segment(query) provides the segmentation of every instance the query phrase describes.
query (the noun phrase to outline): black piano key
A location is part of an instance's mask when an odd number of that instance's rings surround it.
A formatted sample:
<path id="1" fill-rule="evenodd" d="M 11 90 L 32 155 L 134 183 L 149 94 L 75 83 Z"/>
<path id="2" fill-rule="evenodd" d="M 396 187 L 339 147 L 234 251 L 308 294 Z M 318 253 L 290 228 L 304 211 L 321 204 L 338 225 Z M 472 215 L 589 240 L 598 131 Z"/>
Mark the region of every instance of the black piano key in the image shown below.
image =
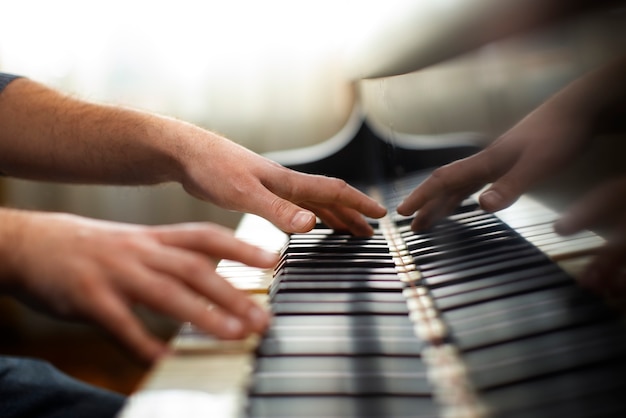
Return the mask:
<path id="1" fill-rule="evenodd" d="M 417 234 L 413 236 L 405 236 L 407 243 L 416 244 L 430 242 L 441 244 L 455 242 L 460 244 L 465 240 L 471 238 L 478 237 L 501 232 L 509 234 L 514 234 L 504 226 L 501 222 L 493 218 L 491 221 L 483 222 L 479 222 L 469 225 L 458 224 L 439 231 L 435 234 L 427 233 Z"/>
<path id="2" fill-rule="evenodd" d="M 367 417 L 372 418 L 434 418 L 439 417 L 438 409 L 432 398 L 428 397 L 404 396 L 331 396 L 252 396 L 249 400 L 249 417 L 254 418 L 293 418 L 308 417 L 359 418 Z"/>
<path id="3" fill-rule="evenodd" d="M 275 280 L 287 282 L 316 282 L 331 281 L 335 282 L 340 281 L 374 281 L 399 281 L 399 278 L 396 272 L 383 274 L 372 274 L 368 273 L 354 274 L 342 274 L 341 272 L 334 274 L 316 274 L 310 270 L 305 273 L 299 274 L 290 273 L 286 275 L 284 271 L 277 272 Z"/>
<path id="4" fill-rule="evenodd" d="M 432 391 L 427 379 L 425 367 L 421 359 L 412 357 L 373 357 L 321 356 L 317 357 L 303 356 L 291 356 L 287 357 L 262 357 L 258 358 L 250 391 L 252 395 L 384 395 L 388 394 L 399 395 L 430 396 Z"/>
<path id="5" fill-rule="evenodd" d="M 311 249 L 298 251 L 286 252 L 281 259 L 286 261 L 297 260 L 350 260 L 357 259 L 380 260 L 390 260 L 391 256 L 387 253 L 373 253 L 351 252 L 325 252 L 323 247 L 317 247 L 319 248 L 312 247 Z"/>
<path id="6" fill-rule="evenodd" d="M 541 266 L 542 267 L 497 275 L 473 281 L 432 289 L 431 293 L 435 299 L 435 303 L 441 311 L 447 311 L 475 305 L 481 303 L 551 288 L 572 285 L 574 280 L 562 272 Z"/>
<path id="7" fill-rule="evenodd" d="M 404 288 L 404 284 L 400 281 L 394 281 L 390 280 L 380 281 L 365 280 L 359 281 L 355 280 L 349 281 L 340 281 L 341 277 L 335 276 L 337 281 L 328 280 L 324 281 L 281 281 L 272 286 L 271 294 L 273 294 L 275 290 L 281 292 L 299 292 L 320 291 L 324 292 L 333 291 L 363 292 L 380 291 L 400 291 Z"/>
<path id="8" fill-rule="evenodd" d="M 453 231 L 452 233 L 440 236 L 435 238 L 423 235 L 408 236 L 404 239 L 408 248 L 417 250 L 427 248 L 450 247 L 459 247 L 478 240 L 484 240 L 491 237 L 514 236 L 514 233 L 501 227 L 501 225 L 497 224 L 483 230 L 479 228 L 475 229 L 462 228 L 458 231 Z"/>
<path id="9" fill-rule="evenodd" d="M 451 259 L 467 256 L 471 257 L 478 252 L 494 250 L 506 245 L 513 245 L 521 243 L 528 244 L 517 236 L 505 235 L 494 237 L 484 237 L 484 239 L 474 240 L 471 242 L 464 242 L 462 246 L 449 246 L 441 247 L 433 246 L 426 248 L 420 248 L 417 250 L 408 250 L 413 257 L 418 265 L 424 265 L 435 262 L 444 262 Z"/>
<path id="10" fill-rule="evenodd" d="M 454 339 L 458 348 L 462 350 L 474 350 L 478 348 L 516 340 L 532 336 L 609 319 L 614 316 L 605 306 L 579 298 L 575 307 L 568 305 L 568 301 L 553 300 L 535 304 L 507 306 L 500 310 L 492 303 L 487 303 L 485 308 L 494 307 L 492 315 L 484 315 L 472 318 L 475 320 L 463 320 L 456 322 L 450 321 Z M 464 310 L 455 311 L 462 314 Z"/>
<path id="11" fill-rule="evenodd" d="M 440 244 L 430 243 L 427 245 L 419 245 L 407 244 L 409 252 L 420 263 L 429 260 L 439 260 L 447 257 L 454 256 L 467 255 L 471 254 L 477 250 L 485 250 L 489 248 L 495 248 L 499 245 L 504 243 L 508 240 L 515 241 L 521 240 L 521 238 L 504 232 L 497 232 L 487 236 L 477 237 L 465 240 L 461 243 L 454 243 Z"/>
<path id="12" fill-rule="evenodd" d="M 393 274 L 397 273 L 395 267 L 362 267 L 354 266 L 350 267 L 346 266 L 341 268 L 335 267 L 317 267 L 313 268 L 299 267 L 285 267 L 280 270 L 281 273 L 285 274 L 310 274 L 321 275 L 344 274 L 361 274 L 365 276 L 375 274 Z"/>
<path id="13" fill-rule="evenodd" d="M 470 268 L 460 271 L 437 275 L 423 277 L 429 287 L 436 287 L 443 286 L 470 280 L 474 280 L 501 273 L 511 272 L 515 272 L 521 269 L 528 269 L 534 267 L 539 267 L 543 265 L 549 267 L 553 266 L 547 262 L 547 258 L 542 253 L 536 253 L 531 255 L 525 256 L 512 260 L 503 261 L 477 267 Z"/>
<path id="14" fill-rule="evenodd" d="M 613 321 L 559 331 L 468 352 L 463 355 L 470 374 L 470 379 L 478 389 L 482 390 L 519 383 L 559 373 L 571 371 L 596 364 L 608 364 L 612 361 L 626 359 L 626 341 L 621 322 Z"/>
<path id="15" fill-rule="evenodd" d="M 425 271 L 448 266 L 454 266 L 468 261 L 477 260 L 484 260 L 492 256 L 495 256 L 501 254 L 514 254 L 518 251 L 527 250 L 529 249 L 529 244 L 521 240 L 511 240 L 499 245 L 486 249 L 479 248 L 472 252 L 472 254 L 468 254 L 446 257 L 442 259 L 426 262 L 424 262 L 422 258 L 419 263 L 420 270 Z"/>
<path id="16" fill-rule="evenodd" d="M 567 372 L 543 377 L 539 379 L 485 391 L 482 395 L 482 399 L 485 403 L 494 417 L 552 417 L 556 416 L 579 417 L 596 417 L 601 416 L 616 417 L 626 413 L 626 398 L 624 394 L 626 390 L 626 364 L 623 360 L 608 364 L 602 364 Z"/>
<path id="17" fill-rule="evenodd" d="M 384 244 L 375 244 L 355 245 L 347 243 L 324 243 L 323 246 L 325 252 L 352 253 L 356 252 L 365 253 L 383 253 L 387 254 L 389 251 L 388 245 Z M 295 252 L 304 251 L 308 251 L 315 247 L 310 244 L 290 244 L 288 249 L 285 251 L 289 252 L 291 248 Z"/>
<path id="18" fill-rule="evenodd" d="M 470 218 L 465 219 L 462 223 L 458 222 L 447 222 L 438 224 L 437 226 L 429 230 L 416 232 L 411 229 L 410 224 L 401 225 L 396 228 L 402 237 L 418 236 L 436 238 L 440 231 L 445 232 L 457 229 L 485 224 L 489 223 L 502 222 L 491 213 L 478 212 Z"/>
<path id="19" fill-rule="evenodd" d="M 424 277 L 431 277 L 451 273 L 458 271 L 466 271 L 472 268 L 495 265 L 497 263 L 505 262 L 526 257 L 541 255 L 537 250 L 526 245 L 525 248 L 515 248 L 514 250 L 497 252 L 484 252 L 481 254 L 475 254 L 472 259 L 458 259 L 454 258 L 450 260 L 449 264 L 429 268 L 420 264 L 420 270 Z"/>
<path id="20" fill-rule="evenodd" d="M 395 264 L 392 259 L 389 257 L 385 259 L 370 259 L 364 258 L 342 259 L 313 259 L 309 260 L 303 259 L 285 259 L 278 267 L 278 269 L 306 269 L 310 270 L 327 269 L 336 269 L 338 270 L 346 268 L 357 269 L 393 269 L 395 272 Z"/>

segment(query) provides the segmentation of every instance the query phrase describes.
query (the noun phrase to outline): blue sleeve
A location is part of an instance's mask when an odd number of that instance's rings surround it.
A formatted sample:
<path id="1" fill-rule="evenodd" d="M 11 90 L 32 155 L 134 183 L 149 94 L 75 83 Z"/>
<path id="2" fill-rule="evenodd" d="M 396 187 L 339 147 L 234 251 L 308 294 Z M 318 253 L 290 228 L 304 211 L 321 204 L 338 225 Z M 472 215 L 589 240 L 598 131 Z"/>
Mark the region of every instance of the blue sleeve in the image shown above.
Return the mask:
<path id="1" fill-rule="evenodd" d="M 7 85 L 12 81 L 18 78 L 20 78 L 20 76 L 15 75 L 11 74 L 3 73 L 0 72 L 0 92 L 2 92 Z"/>

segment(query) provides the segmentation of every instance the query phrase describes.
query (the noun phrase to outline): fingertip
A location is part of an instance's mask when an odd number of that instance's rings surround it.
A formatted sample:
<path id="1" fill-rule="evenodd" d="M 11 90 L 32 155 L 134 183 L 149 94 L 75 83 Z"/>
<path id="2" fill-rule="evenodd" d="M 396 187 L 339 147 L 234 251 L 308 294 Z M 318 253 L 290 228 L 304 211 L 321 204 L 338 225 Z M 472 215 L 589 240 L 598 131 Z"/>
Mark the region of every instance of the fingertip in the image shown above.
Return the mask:
<path id="1" fill-rule="evenodd" d="M 291 229 L 292 230 L 288 232 L 306 232 L 311 230 L 315 226 L 316 220 L 316 216 L 312 213 L 308 211 L 298 211 L 293 217 L 290 223 Z"/>
<path id="2" fill-rule="evenodd" d="M 267 251 L 259 248 L 259 257 L 258 255 L 259 263 L 258 267 L 265 267 L 269 268 L 275 266 L 279 259 L 279 254 L 274 252 Z"/>
<path id="3" fill-rule="evenodd" d="M 247 319 L 251 324 L 254 331 L 258 333 L 265 331 L 269 325 L 271 316 L 267 311 L 258 306 L 259 305 L 253 304 L 249 309 L 247 313 Z"/>
<path id="4" fill-rule="evenodd" d="M 377 202 L 377 207 L 375 207 L 372 215 L 370 216 L 376 219 L 384 217 L 387 213 L 387 208 Z"/>
<path id="5" fill-rule="evenodd" d="M 554 223 L 553 227 L 555 232 L 560 235 L 569 235 L 575 232 L 575 228 L 570 219 L 566 217 L 562 217 Z"/>
<path id="6" fill-rule="evenodd" d="M 479 203 L 482 208 L 486 211 L 490 212 L 494 212 L 502 209 L 506 207 L 508 202 L 504 196 L 498 191 L 494 189 L 489 189 L 480 195 L 479 199 Z"/>
<path id="7" fill-rule="evenodd" d="M 405 204 L 405 202 L 402 202 L 401 204 L 397 206 L 396 211 L 399 215 L 405 216 L 409 216 L 413 214 L 415 212 L 409 208 L 408 205 Z"/>

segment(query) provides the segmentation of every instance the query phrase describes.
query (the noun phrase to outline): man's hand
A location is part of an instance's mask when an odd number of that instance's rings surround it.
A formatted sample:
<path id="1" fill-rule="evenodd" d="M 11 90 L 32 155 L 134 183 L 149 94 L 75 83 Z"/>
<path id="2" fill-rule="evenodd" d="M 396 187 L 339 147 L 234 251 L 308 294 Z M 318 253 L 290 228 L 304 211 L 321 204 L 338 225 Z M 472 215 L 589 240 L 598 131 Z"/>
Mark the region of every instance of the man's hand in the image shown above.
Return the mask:
<path id="1" fill-rule="evenodd" d="M 163 343 L 148 333 L 132 311 L 133 305 L 140 304 L 181 321 L 190 321 L 201 329 L 225 339 L 235 339 L 264 331 L 270 322 L 268 313 L 251 301 L 244 292 L 236 289 L 216 273 L 213 259 L 227 258 L 258 267 L 271 268 L 277 261 L 277 255 L 268 253 L 235 239 L 229 230 L 214 225 L 196 223 L 151 227 L 105 222 L 69 215 L 3 210 L 0 214 L 2 221 L 0 252 L 0 285 L 35 302 L 42 307 L 64 317 L 87 319 L 100 325 L 145 359 L 153 360 L 166 350 Z"/>
<path id="2" fill-rule="evenodd" d="M 329 226 L 338 230 L 345 230 L 359 236 L 370 236 L 374 231 L 363 216 L 378 218 L 385 215 L 386 209 L 372 199 L 350 186 L 344 181 L 339 179 L 301 173 L 285 168 L 226 139 L 202 130 L 197 130 L 198 140 L 192 142 L 196 145 L 195 154 L 191 154 L 184 160 L 185 176 L 181 181 L 184 187 L 190 194 L 202 199 L 211 201 L 225 208 L 245 212 L 253 213 L 265 218 L 287 233 L 306 232 L 314 227 L 316 215 Z"/>

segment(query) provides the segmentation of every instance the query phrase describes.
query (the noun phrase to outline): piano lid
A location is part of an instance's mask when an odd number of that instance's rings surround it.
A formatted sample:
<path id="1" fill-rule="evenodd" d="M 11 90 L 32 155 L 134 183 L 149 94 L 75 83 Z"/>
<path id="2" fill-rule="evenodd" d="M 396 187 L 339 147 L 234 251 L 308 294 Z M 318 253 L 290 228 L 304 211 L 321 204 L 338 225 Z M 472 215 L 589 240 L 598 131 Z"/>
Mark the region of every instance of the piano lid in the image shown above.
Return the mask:
<path id="1" fill-rule="evenodd" d="M 385 77 L 410 73 L 471 51 L 488 43 L 513 35 L 538 28 L 546 24 L 572 16 L 576 14 L 616 3 L 610 0 L 601 0 L 593 2 L 578 0 L 439 0 L 435 1 L 414 1 L 397 8 L 397 12 L 387 17 L 358 45 L 354 53 L 346 59 L 346 71 L 349 78 L 357 80 L 361 79 Z"/>

